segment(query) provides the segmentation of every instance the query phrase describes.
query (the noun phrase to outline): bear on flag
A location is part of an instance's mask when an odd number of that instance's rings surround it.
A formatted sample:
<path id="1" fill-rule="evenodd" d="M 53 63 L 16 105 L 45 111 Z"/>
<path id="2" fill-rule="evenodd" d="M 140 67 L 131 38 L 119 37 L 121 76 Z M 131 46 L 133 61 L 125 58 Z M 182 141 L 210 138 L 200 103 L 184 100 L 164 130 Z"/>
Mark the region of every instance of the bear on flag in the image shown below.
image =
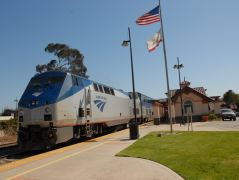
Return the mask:
<path id="1" fill-rule="evenodd" d="M 162 38 L 160 32 L 161 31 L 158 32 L 152 37 L 153 38 L 148 41 L 147 42 L 147 47 L 149 52 L 150 52 L 156 49 L 156 48 L 162 40 Z"/>

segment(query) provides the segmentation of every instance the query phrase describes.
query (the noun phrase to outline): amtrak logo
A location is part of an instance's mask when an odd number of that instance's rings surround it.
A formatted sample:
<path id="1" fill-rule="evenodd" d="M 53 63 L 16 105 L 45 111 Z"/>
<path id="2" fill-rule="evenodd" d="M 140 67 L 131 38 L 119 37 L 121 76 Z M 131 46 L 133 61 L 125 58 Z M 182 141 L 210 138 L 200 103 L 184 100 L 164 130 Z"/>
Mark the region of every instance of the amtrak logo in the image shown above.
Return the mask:
<path id="1" fill-rule="evenodd" d="M 103 112 L 106 102 L 101 100 L 95 100 L 94 102 L 100 111 Z"/>
<path id="2" fill-rule="evenodd" d="M 43 92 L 36 92 L 32 94 L 32 95 L 36 97 L 40 96 Z"/>

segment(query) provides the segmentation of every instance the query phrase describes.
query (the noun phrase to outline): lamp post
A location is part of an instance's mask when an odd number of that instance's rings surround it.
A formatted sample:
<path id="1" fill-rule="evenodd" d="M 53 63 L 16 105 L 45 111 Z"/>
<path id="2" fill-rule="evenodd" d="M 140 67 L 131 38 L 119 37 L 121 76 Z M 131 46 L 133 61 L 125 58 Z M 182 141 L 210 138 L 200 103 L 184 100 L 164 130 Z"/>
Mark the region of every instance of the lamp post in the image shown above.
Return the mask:
<path id="1" fill-rule="evenodd" d="M 133 96 L 134 112 L 134 118 L 132 122 L 130 123 L 129 124 L 130 135 L 130 139 L 137 139 L 139 136 L 139 130 L 137 122 L 136 105 L 135 89 L 134 78 L 133 60 L 132 51 L 132 44 L 130 31 L 130 27 L 128 27 L 128 32 L 129 38 L 128 40 L 124 40 L 122 44 L 122 46 L 127 47 L 129 43 L 130 47 L 130 51 L 131 65 L 132 82 L 133 92 Z"/>
<path id="2" fill-rule="evenodd" d="M 15 114 L 15 118 L 19 117 L 18 116 L 18 101 L 17 96 L 14 100 L 14 101 L 16 104 L 16 109 L 15 112 L 16 110 Z"/>
<path id="3" fill-rule="evenodd" d="M 184 113 L 183 108 L 182 93 L 181 82 L 180 69 L 184 67 L 183 64 L 180 64 L 179 59 L 179 57 L 177 57 L 177 60 L 178 64 L 174 65 L 174 69 L 178 69 L 179 82 L 180 92 L 181 107 L 181 121 L 180 125 L 183 124 L 184 124 Z"/>

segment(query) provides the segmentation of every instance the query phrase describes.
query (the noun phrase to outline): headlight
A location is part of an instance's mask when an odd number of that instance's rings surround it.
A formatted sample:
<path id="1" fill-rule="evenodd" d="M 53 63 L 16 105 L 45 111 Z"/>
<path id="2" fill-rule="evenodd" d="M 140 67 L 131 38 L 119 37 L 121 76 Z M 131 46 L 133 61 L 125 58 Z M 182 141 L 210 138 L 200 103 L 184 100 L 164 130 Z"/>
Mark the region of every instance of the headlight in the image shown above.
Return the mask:
<path id="1" fill-rule="evenodd" d="M 24 115 L 24 112 L 21 108 L 19 111 L 19 115 L 21 116 Z"/>
<path id="2" fill-rule="evenodd" d="M 46 107 L 45 109 L 45 113 L 50 113 L 51 111 L 49 107 Z"/>

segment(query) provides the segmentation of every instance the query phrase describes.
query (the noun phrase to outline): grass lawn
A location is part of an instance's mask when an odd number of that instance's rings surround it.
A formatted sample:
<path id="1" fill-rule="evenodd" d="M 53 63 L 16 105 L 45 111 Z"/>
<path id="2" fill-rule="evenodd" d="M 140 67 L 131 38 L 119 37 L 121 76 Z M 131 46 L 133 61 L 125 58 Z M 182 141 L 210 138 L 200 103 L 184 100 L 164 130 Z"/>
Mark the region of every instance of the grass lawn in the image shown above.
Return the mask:
<path id="1" fill-rule="evenodd" d="M 172 135 L 164 132 L 162 136 L 158 136 L 161 132 L 153 132 L 139 140 L 126 149 L 117 154 L 117 156 L 126 156 L 137 157 L 151 160 L 157 162 L 166 166 L 173 170 L 184 178 L 187 179 L 201 179 L 206 180 L 213 179 L 225 179 L 232 180 L 239 179 L 239 132 L 178 132 Z"/>

